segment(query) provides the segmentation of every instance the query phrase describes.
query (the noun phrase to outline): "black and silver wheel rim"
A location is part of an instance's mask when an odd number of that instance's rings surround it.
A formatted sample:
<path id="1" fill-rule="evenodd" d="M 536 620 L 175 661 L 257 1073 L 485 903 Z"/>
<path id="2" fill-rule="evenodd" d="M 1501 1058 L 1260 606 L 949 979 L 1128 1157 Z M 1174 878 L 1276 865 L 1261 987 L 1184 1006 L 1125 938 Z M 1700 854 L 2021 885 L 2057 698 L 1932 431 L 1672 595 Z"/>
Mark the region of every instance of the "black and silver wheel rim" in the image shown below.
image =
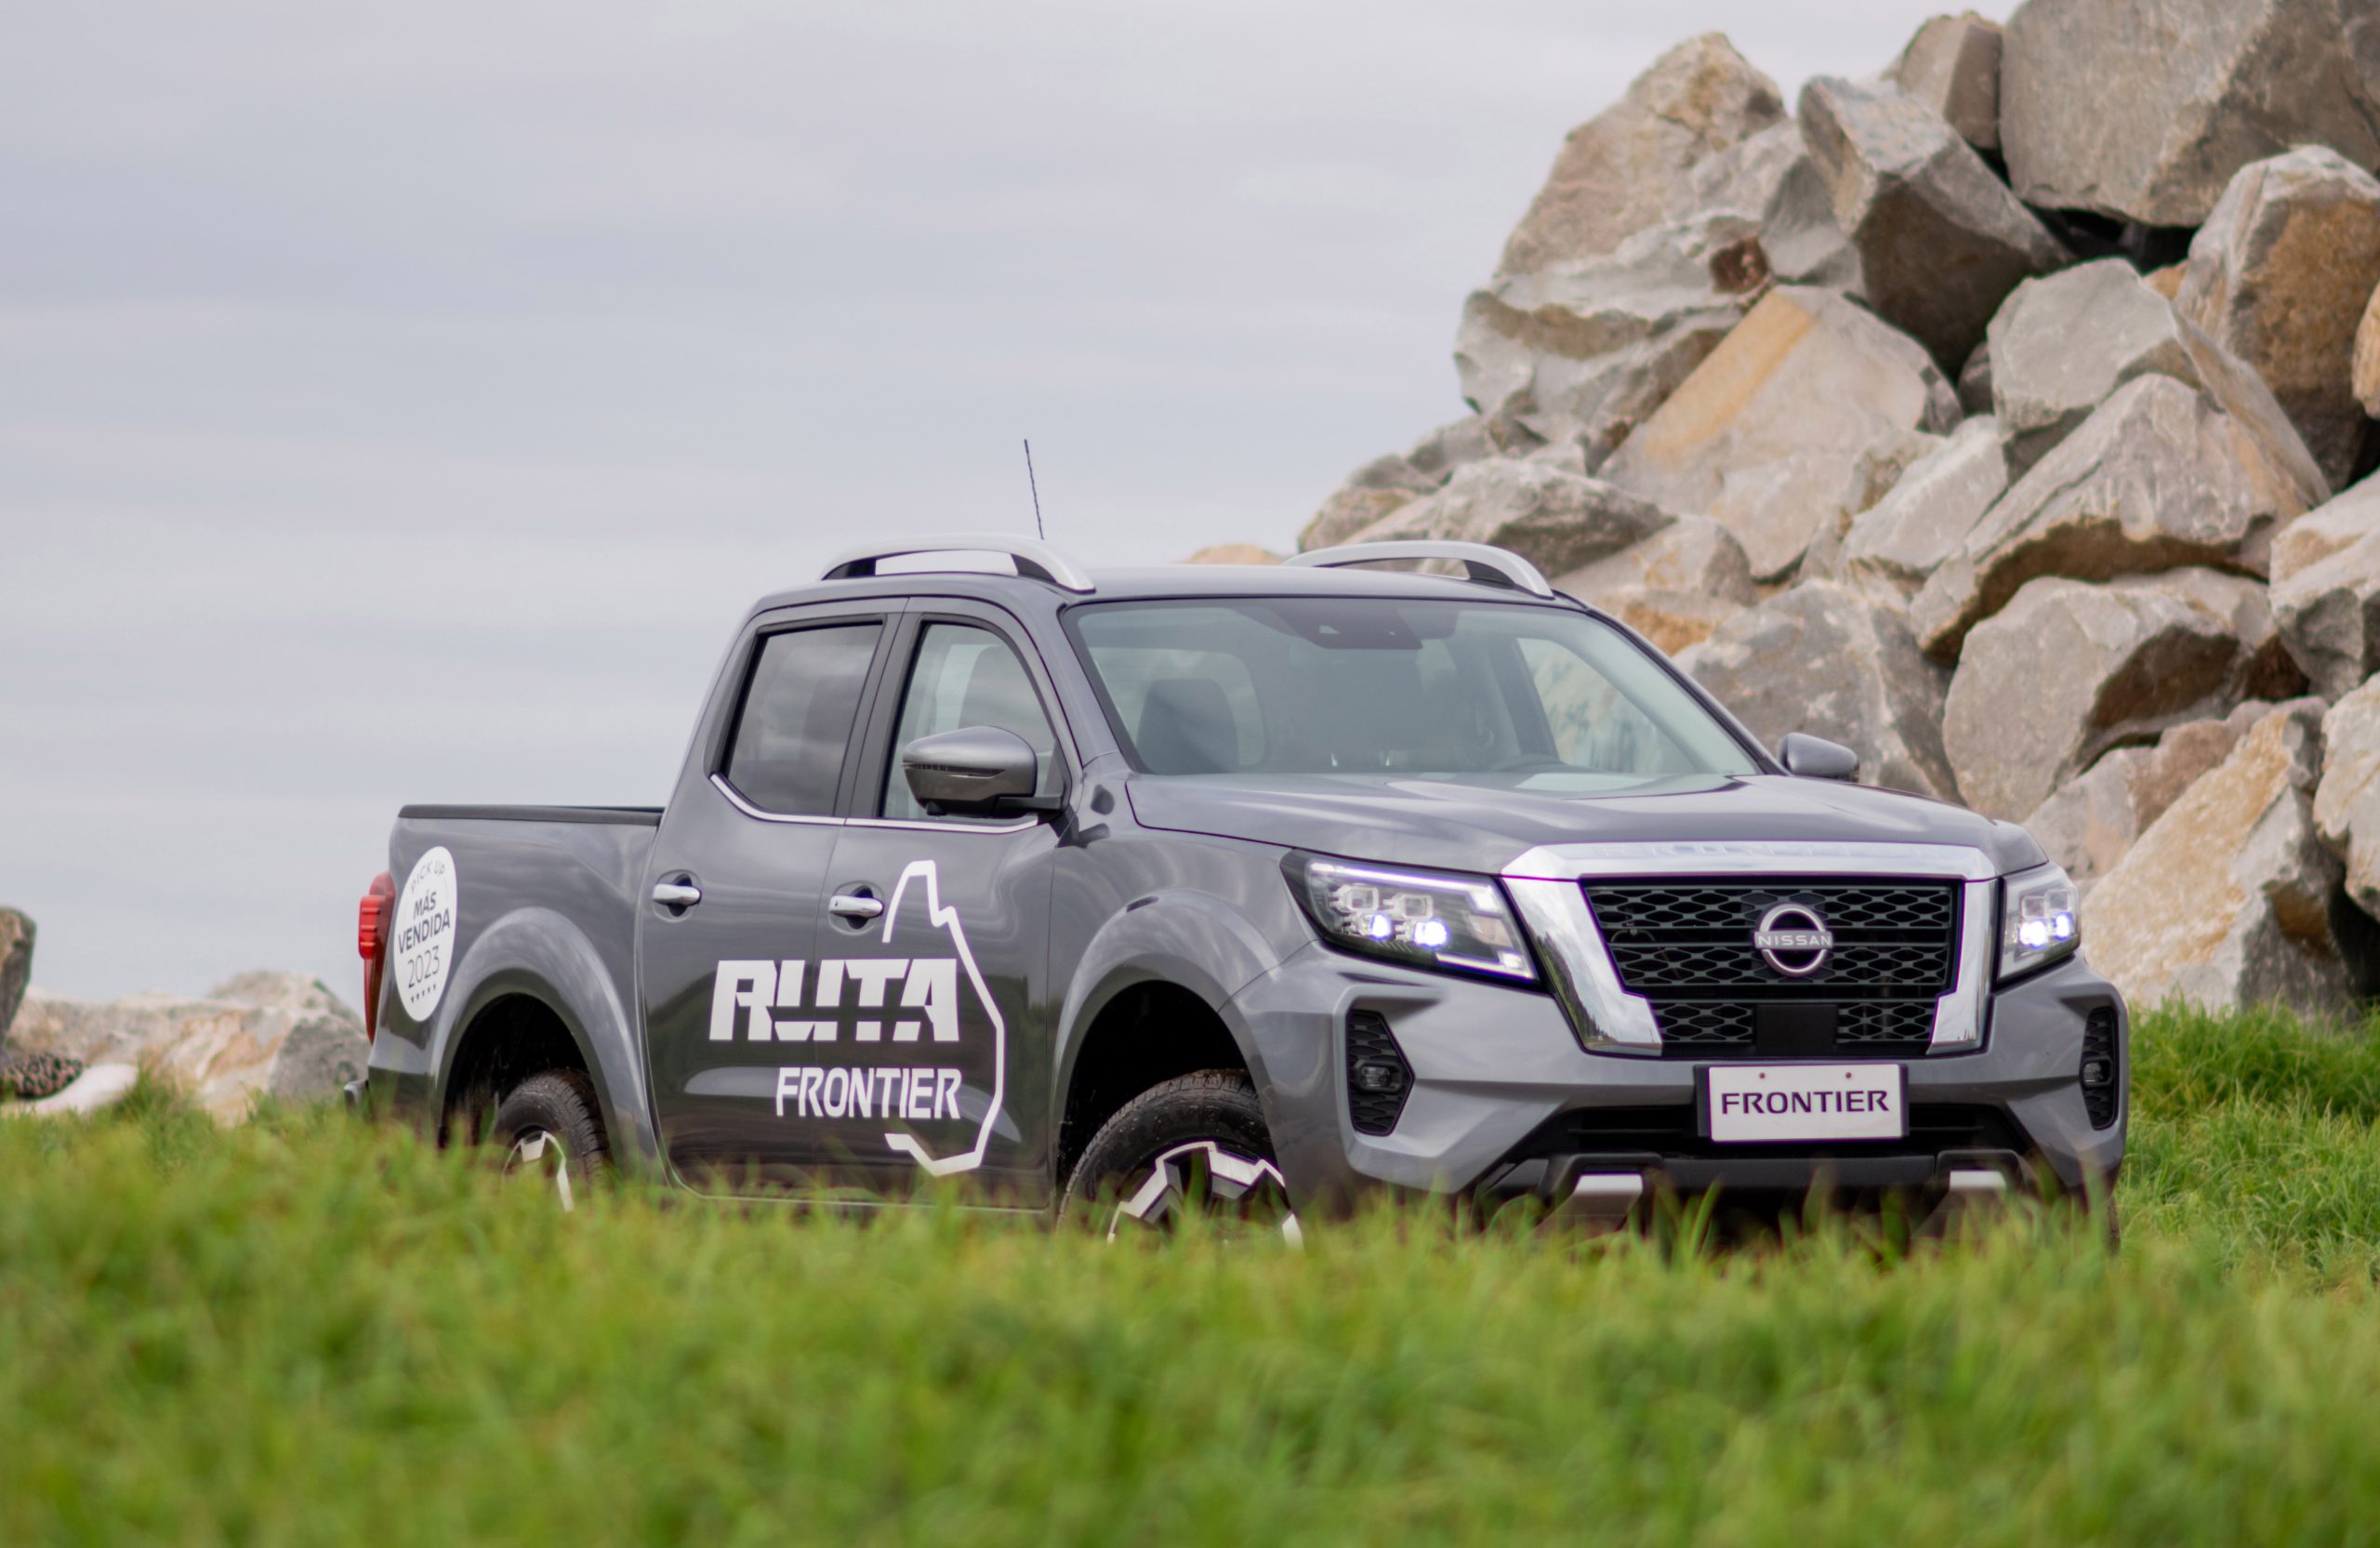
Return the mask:
<path id="1" fill-rule="evenodd" d="M 1194 1211 L 1226 1220 L 1277 1225 L 1281 1238 L 1293 1246 L 1302 1245 L 1302 1231 L 1280 1171 L 1270 1160 L 1240 1154 L 1213 1140 L 1199 1140 L 1177 1145 L 1158 1155 L 1115 1208 L 1105 1235 L 1110 1241 L 1136 1232 L 1170 1232 Z"/>
<path id="2" fill-rule="evenodd" d="M 526 1129 L 516 1137 L 505 1161 L 504 1175 L 532 1181 L 552 1191 L 564 1213 L 571 1212 L 575 1207 L 571 1161 L 565 1144 L 557 1136 L 543 1129 Z"/>

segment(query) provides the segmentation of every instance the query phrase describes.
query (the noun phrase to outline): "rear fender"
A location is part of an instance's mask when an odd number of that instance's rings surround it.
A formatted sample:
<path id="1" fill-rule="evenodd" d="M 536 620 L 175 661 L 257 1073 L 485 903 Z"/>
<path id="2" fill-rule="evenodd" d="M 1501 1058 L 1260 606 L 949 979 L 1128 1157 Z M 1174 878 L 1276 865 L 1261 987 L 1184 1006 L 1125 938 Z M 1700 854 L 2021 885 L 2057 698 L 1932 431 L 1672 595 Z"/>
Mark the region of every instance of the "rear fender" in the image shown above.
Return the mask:
<path id="1" fill-rule="evenodd" d="M 458 962 L 433 1034 L 430 1059 L 437 1073 L 432 1113 L 443 1113 L 451 1093 L 451 1078 L 465 1033 L 491 1005 L 512 995 L 533 999 L 552 1012 L 574 1041 L 596 1091 L 614 1159 L 636 1171 L 658 1165 L 660 1148 L 634 1025 L 595 946 L 571 920 L 551 909 L 528 906 L 507 915 L 481 933 Z"/>

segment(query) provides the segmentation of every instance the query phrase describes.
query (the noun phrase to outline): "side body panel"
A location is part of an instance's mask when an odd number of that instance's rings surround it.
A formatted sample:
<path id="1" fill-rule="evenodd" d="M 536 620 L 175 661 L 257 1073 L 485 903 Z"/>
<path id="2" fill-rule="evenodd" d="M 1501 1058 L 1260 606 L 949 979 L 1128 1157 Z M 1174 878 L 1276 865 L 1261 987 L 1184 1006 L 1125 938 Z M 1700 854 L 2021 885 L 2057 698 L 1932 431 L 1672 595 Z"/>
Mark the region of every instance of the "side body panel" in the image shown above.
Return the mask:
<path id="1" fill-rule="evenodd" d="M 841 825 L 837 811 L 853 776 L 848 750 L 821 812 L 765 813 L 732 788 L 724 774 L 743 687 L 765 640 L 781 633 L 869 624 L 880 630 L 859 702 L 860 716 L 889 655 L 902 604 L 893 600 L 861 600 L 770 610 L 747 622 L 715 683 L 648 860 L 637 932 L 642 1037 L 665 1150 L 674 1175 L 695 1187 L 734 1192 L 802 1184 L 801 1158 L 777 1115 L 776 1086 L 793 1042 L 809 1047 L 812 1020 L 803 991 L 813 978 L 825 925 L 825 886 Z M 652 883 L 691 882 L 702 901 L 683 909 L 651 903 Z"/>
<path id="2" fill-rule="evenodd" d="M 453 959 L 441 993 L 418 1018 L 407 1010 L 392 972 L 384 982 L 376 1039 L 369 1062 L 372 1100 L 435 1133 L 443 1123 L 456 1058 L 484 1013 L 512 994 L 530 997 L 550 1010 L 568 1030 L 592 1077 L 615 1156 L 631 1167 L 657 1156 L 656 1138 L 635 1028 L 634 910 L 654 830 L 653 814 L 543 816 L 450 815 L 434 808 L 407 810 L 390 834 L 390 870 L 401 890 L 427 853 L 442 847 L 452 857 L 456 905 Z"/>
<path id="3" fill-rule="evenodd" d="M 913 598 L 858 744 L 854 781 L 836 847 L 829 893 L 881 902 L 880 918 L 829 917 L 821 924 L 821 968 L 841 980 L 832 1008 L 840 1042 L 808 1051 L 817 1068 L 798 1070 L 794 1119 L 819 1179 L 898 1197 L 927 1177 L 967 1176 L 989 1201 L 1038 1208 L 1051 1202 L 1052 1134 L 1045 1120 L 1055 1001 L 1048 930 L 1054 880 L 1075 827 L 1066 807 L 1082 782 L 1066 713 L 1040 646 L 1014 612 L 967 599 Z M 1062 810 L 980 821 L 887 811 L 887 793 L 900 787 L 898 734 L 914 677 L 930 669 L 921 647 L 934 630 L 997 638 L 1018 661 L 1053 744 L 1042 779 Z"/>

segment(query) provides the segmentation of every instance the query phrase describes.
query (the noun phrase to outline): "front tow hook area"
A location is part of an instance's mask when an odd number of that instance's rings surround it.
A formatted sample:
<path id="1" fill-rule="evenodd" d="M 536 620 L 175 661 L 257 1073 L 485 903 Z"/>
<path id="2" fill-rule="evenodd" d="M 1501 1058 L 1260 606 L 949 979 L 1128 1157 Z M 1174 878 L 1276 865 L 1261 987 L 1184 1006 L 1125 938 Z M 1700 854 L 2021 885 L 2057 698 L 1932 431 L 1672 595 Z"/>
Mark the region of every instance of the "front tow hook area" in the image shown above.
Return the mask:
<path id="1" fill-rule="evenodd" d="M 1920 1225 L 1917 1234 L 1922 1239 L 1946 1238 L 1965 1223 L 1998 1212 L 2009 1200 L 2009 1178 L 1998 1169 L 1977 1169 L 1950 1170 L 1945 1176 L 1942 1196 Z"/>
<path id="2" fill-rule="evenodd" d="M 1596 1234 L 1617 1230 L 1625 1225 L 1647 1192 L 1645 1175 L 1636 1172 L 1582 1173 L 1546 1218 L 1548 1228 L 1581 1228 Z"/>
<path id="3" fill-rule="evenodd" d="M 1723 1211 L 1732 1202 L 1757 1211 L 1796 1211 L 1815 1188 L 1836 1197 L 1856 1211 L 1861 1198 L 1873 1200 L 1886 1193 L 1899 1193 L 1913 1205 L 1914 1236 L 1927 1239 L 1947 1238 L 1965 1223 L 1999 1211 L 2019 1192 L 2034 1192 L 2033 1172 L 2015 1153 L 1985 1150 L 1860 1161 L 1841 1158 L 1787 1162 L 1767 1159 L 1740 1165 L 1739 1177 L 1716 1176 L 1719 1167 L 1673 1157 L 1580 1158 L 1549 1166 L 1545 1180 L 1519 1191 L 1541 1200 L 1543 1225 L 1599 1235 L 1647 1223 L 1647 1208 L 1658 1198 L 1687 1199 L 1716 1192 Z"/>

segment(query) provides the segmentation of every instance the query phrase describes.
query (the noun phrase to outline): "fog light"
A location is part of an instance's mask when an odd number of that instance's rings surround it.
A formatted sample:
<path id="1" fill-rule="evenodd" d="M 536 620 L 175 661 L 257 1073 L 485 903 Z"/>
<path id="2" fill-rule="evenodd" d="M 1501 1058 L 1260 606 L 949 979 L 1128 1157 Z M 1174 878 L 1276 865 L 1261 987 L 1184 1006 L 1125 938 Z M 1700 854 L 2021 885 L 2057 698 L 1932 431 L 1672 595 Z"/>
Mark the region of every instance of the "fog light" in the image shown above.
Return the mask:
<path id="1" fill-rule="evenodd" d="M 2077 1078 L 2093 1128 L 2106 1130 L 2117 1120 L 2121 1103 L 2121 1066 L 2116 1041 L 2117 1020 L 2113 1008 L 2102 1005 L 2090 1011 L 2086 1017 Z"/>
<path id="2" fill-rule="evenodd" d="M 1413 1072 L 1384 1017 L 1375 1011 L 1353 1011 L 1347 1020 L 1344 1055 L 1350 1123 L 1357 1133 L 1384 1136 L 1395 1129 L 1413 1087 Z"/>

